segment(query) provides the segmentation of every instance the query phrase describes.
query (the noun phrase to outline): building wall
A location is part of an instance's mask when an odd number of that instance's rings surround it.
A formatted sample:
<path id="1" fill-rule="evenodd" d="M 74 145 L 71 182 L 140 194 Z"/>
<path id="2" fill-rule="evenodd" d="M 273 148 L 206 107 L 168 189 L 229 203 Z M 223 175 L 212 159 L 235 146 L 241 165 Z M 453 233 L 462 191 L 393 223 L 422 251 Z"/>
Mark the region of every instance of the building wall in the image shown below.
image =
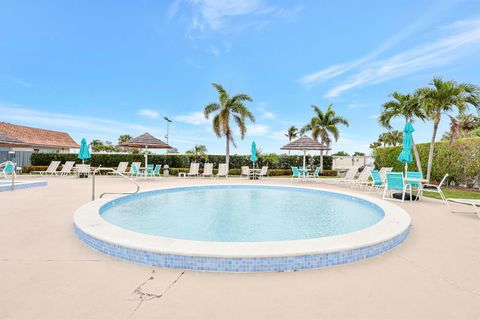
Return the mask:
<path id="1" fill-rule="evenodd" d="M 353 166 L 373 166 L 374 164 L 374 158 L 371 156 L 333 156 L 332 159 L 332 170 L 346 169 L 350 168 Z"/>

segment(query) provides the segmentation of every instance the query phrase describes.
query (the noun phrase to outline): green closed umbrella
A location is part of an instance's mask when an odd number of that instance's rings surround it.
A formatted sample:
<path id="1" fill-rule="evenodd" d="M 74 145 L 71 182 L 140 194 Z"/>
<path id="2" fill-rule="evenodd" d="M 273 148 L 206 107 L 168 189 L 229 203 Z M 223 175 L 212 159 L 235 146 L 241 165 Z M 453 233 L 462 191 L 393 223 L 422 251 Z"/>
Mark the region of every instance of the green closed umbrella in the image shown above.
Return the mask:
<path id="1" fill-rule="evenodd" d="M 84 163 L 84 160 L 89 159 L 91 158 L 91 154 L 90 154 L 88 146 L 85 138 L 83 138 L 81 142 L 79 154 L 78 155 L 78 159 L 82 160 L 82 163 Z"/>
<path id="2" fill-rule="evenodd" d="M 406 176 L 408 168 L 408 163 L 414 162 L 413 161 L 413 157 L 411 151 L 413 143 L 412 134 L 414 131 L 412 124 L 408 121 L 405 126 L 403 132 L 404 132 L 403 139 L 403 144 L 402 142 L 403 147 L 401 152 L 397 159 L 399 161 L 403 163 L 405 163 L 405 176 Z"/>

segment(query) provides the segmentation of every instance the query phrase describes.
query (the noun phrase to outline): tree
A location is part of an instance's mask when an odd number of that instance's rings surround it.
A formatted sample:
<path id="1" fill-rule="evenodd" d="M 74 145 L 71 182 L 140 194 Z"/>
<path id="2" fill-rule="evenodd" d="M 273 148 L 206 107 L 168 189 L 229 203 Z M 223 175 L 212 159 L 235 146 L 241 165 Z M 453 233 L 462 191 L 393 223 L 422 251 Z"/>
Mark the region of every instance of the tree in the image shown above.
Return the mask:
<path id="1" fill-rule="evenodd" d="M 193 154 L 194 156 L 194 158 L 196 161 L 199 155 L 204 155 L 207 153 L 207 149 L 205 145 L 201 145 L 195 144 L 195 146 L 191 149 L 185 152 L 188 154 Z"/>
<path id="2" fill-rule="evenodd" d="M 91 141 L 90 144 L 91 147 L 101 146 L 104 145 L 103 141 L 98 139 L 95 139 Z"/>
<path id="3" fill-rule="evenodd" d="M 433 120 L 433 129 L 429 152 L 427 167 L 427 174 L 426 179 L 429 180 L 430 178 L 433 160 L 435 141 L 442 114 L 448 114 L 455 110 L 462 114 L 472 105 L 478 109 L 480 106 L 480 89 L 475 85 L 467 83 L 458 83 L 454 81 L 445 81 L 438 77 L 433 79 L 430 85 L 434 87 L 421 88 L 416 91 L 419 101 L 424 108 L 429 119 Z"/>
<path id="4" fill-rule="evenodd" d="M 365 156 L 365 153 L 363 152 L 358 151 L 354 152 L 353 156 Z"/>
<path id="5" fill-rule="evenodd" d="M 347 152 L 343 151 L 339 151 L 331 155 L 334 156 L 349 156 L 349 154 Z"/>
<path id="6" fill-rule="evenodd" d="M 326 111 L 324 113 L 318 106 L 312 105 L 315 115 L 310 121 L 311 122 L 307 124 L 301 129 L 300 133 L 303 134 L 308 131 L 311 131 L 312 138 L 316 140 L 320 139 L 322 143 L 329 147 L 332 142 L 332 138 L 337 142 L 340 134 L 338 127 L 340 125 L 344 125 L 348 127 L 349 123 L 347 119 L 343 117 L 337 115 L 333 109 L 333 105 L 329 104 Z M 320 152 L 321 157 L 320 164 L 321 169 L 323 172 L 323 149 Z"/>
<path id="7" fill-rule="evenodd" d="M 403 132 L 398 130 L 394 130 L 387 133 L 386 134 L 386 139 L 387 145 L 395 146 L 397 145 L 401 145 L 403 141 Z"/>
<path id="8" fill-rule="evenodd" d="M 287 133 L 285 135 L 288 139 L 290 143 L 293 140 L 298 137 L 299 132 L 297 127 L 293 125 L 287 129 Z M 290 149 L 288 152 L 289 156 L 290 154 Z"/>
<path id="9" fill-rule="evenodd" d="M 394 99 L 383 104 L 382 107 L 381 113 L 378 119 L 380 125 L 388 129 L 392 129 L 391 120 L 396 117 L 400 116 L 404 117 L 406 122 L 413 122 L 418 119 L 425 121 L 427 117 L 426 113 L 417 96 L 409 94 L 402 94 L 394 91 L 390 96 Z M 421 160 L 415 143 L 412 136 L 412 146 L 414 153 L 417 168 L 419 172 L 422 172 Z"/>
<path id="10" fill-rule="evenodd" d="M 450 130 L 442 135 L 442 140 L 450 140 L 449 145 L 451 146 L 457 138 L 466 138 L 471 136 L 470 132 L 480 127 L 480 117 L 476 116 L 472 114 L 461 114 L 456 118 L 452 116 L 447 114 L 450 119 Z"/>
<path id="11" fill-rule="evenodd" d="M 249 95 L 241 93 L 231 97 L 220 84 L 212 83 L 213 87 L 217 90 L 219 97 L 219 101 L 211 103 L 205 106 L 204 113 L 205 118 L 208 119 L 212 113 L 217 112 L 217 113 L 212 120 L 212 124 L 215 135 L 220 139 L 223 135 L 226 140 L 226 164 L 228 170 L 230 155 L 230 142 L 236 147 L 236 144 L 233 135 L 231 123 L 232 118 L 240 130 L 240 136 L 242 141 L 247 131 L 246 122 L 248 118 L 251 122 L 255 122 L 255 118 L 245 105 L 245 102 L 252 102 L 253 100 Z"/>
<path id="12" fill-rule="evenodd" d="M 382 146 L 382 143 L 378 141 L 376 141 L 372 143 L 369 145 L 370 150 L 371 149 L 375 149 Z"/>
<path id="13" fill-rule="evenodd" d="M 132 136 L 128 134 L 123 134 L 119 136 L 118 140 L 118 144 L 121 145 L 121 144 L 126 142 L 131 139 L 132 139 Z"/>

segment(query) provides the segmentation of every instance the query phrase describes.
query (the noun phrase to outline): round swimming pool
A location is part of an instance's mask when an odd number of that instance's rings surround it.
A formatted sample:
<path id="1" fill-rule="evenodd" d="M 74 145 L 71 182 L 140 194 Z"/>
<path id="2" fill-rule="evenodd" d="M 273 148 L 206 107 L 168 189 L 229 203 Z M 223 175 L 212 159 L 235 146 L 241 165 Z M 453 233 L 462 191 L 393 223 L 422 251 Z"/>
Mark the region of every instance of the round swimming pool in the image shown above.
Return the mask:
<path id="1" fill-rule="evenodd" d="M 110 199 L 100 199 L 87 204 L 78 209 L 74 216 L 74 229 L 80 239 L 96 250 L 125 260 L 157 266 L 175 268 L 216 271 L 251 272 L 258 271 L 284 271 L 322 267 L 351 262 L 380 254 L 400 244 L 408 235 L 410 218 L 404 210 L 393 204 L 363 195 L 353 195 L 347 192 L 333 192 L 316 188 L 264 185 L 207 185 L 203 186 L 164 188 Z"/>
<path id="2" fill-rule="evenodd" d="M 122 228 L 146 234 L 187 240 L 237 242 L 278 241 L 308 239 L 344 234 L 368 227 L 380 221 L 384 216 L 383 210 L 373 203 L 351 196 L 328 192 L 287 187 L 223 186 L 203 186 L 161 190 L 150 192 L 141 197 L 124 197 L 121 202 L 112 203 L 102 208 L 100 214 L 107 221 Z"/>

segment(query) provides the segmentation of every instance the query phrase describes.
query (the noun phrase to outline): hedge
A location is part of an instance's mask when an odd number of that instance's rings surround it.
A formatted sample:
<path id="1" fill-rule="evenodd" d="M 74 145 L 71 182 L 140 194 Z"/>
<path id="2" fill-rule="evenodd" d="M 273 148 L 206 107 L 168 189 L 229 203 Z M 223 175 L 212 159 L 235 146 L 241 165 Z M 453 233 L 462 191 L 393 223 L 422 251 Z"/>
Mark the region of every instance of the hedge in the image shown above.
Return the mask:
<path id="1" fill-rule="evenodd" d="M 120 162 L 125 161 L 130 163 L 133 162 L 144 162 L 144 156 L 140 154 L 92 154 L 92 158 L 84 162 L 93 166 L 113 167 L 117 167 Z M 267 165 L 271 169 L 289 169 L 293 166 L 299 166 L 303 164 L 303 156 L 297 155 L 269 155 L 265 156 L 261 155 L 257 164 L 259 166 Z M 148 163 L 167 165 L 172 168 L 189 168 L 191 162 L 195 161 L 195 155 L 164 155 L 153 154 L 148 157 Z M 31 158 L 32 166 L 48 166 L 51 161 L 73 161 L 80 162 L 76 154 L 60 153 L 33 153 Z M 251 166 L 250 155 L 230 155 L 230 169 L 239 169 L 243 166 Z M 204 163 L 206 162 L 213 163 L 215 168 L 220 163 L 225 163 L 225 155 L 206 155 L 208 156 L 197 157 L 196 162 Z M 313 156 L 307 155 L 307 165 L 316 166 L 320 166 L 320 155 Z M 332 167 L 332 156 L 323 156 L 323 166 L 324 170 L 330 170 Z"/>
<path id="2" fill-rule="evenodd" d="M 468 187 L 472 187 L 480 182 L 480 138 L 470 138 L 466 139 L 457 139 L 451 147 L 448 141 L 436 142 L 434 152 L 431 176 L 432 181 L 440 181 L 447 172 L 449 175 L 448 182 L 453 182 L 457 185 L 464 185 Z M 375 164 L 377 168 L 384 167 L 393 167 L 395 171 L 404 171 L 404 164 L 398 161 L 397 158 L 402 149 L 401 145 L 396 147 L 378 148 L 374 150 Z M 424 177 L 426 174 L 430 143 L 424 143 L 416 145 L 420 156 Z M 408 166 L 412 171 L 416 169 L 415 161 Z"/>

